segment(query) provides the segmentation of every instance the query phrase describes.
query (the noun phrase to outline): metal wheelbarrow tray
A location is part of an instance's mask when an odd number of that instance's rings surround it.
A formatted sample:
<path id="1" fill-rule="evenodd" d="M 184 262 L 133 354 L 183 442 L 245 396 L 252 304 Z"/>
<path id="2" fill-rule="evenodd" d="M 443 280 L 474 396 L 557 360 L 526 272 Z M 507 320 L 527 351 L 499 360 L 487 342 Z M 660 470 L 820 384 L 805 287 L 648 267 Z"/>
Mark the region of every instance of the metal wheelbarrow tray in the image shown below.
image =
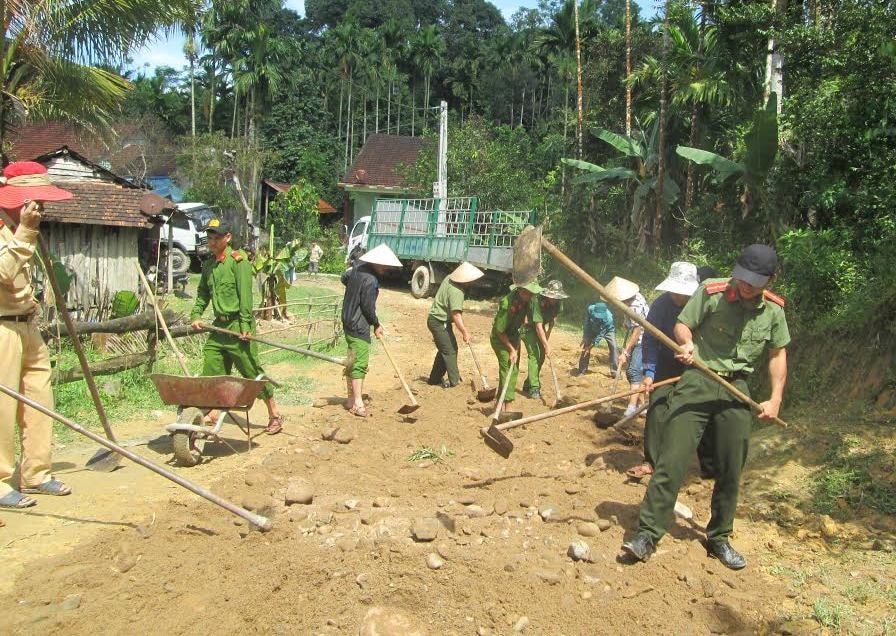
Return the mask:
<path id="1" fill-rule="evenodd" d="M 175 457 L 179 464 L 186 466 L 194 466 L 201 462 L 205 444 L 208 439 L 217 439 L 225 418 L 230 415 L 230 410 L 240 410 L 245 413 L 247 422 L 246 431 L 248 444 L 251 449 L 251 431 L 249 427 L 249 410 L 268 381 L 261 379 L 249 379 L 231 376 L 212 376 L 190 377 L 162 374 L 153 374 L 149 377 L 155 385 L 161 399 L 165 404 L 178 406 L 178 420 L 164 428 L 172 435 L 172 444 Z M 210 410 L 220 410 L 219 416 L 213 426 L 206 425 L 205 416 Z M 232 420 L 242 429 L 242 424 L 231 416 Z"/>

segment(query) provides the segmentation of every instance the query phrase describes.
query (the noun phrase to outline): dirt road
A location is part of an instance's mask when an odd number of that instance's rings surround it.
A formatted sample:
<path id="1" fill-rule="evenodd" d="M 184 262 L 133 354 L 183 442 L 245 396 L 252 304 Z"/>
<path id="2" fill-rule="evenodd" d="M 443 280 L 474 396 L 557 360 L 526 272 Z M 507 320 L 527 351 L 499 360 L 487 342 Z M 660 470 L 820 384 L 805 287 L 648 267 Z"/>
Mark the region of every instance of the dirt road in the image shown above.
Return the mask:
<path id="1" fill-rule="evenodd" d="M 336 366 L 313 366 L 314 397 L 322 407 L 287 407 L 286 435 L 257 437 L 250 453 L 234 426 L 227 437 L 238 454 L 223 446 L 206 464 L 177 471 L 244 505 L 275 517 L 275 529 L 262 535 L 224 512 L 132 464 L 108 476 L 79 470 L 92 449 L 84 445 L 59 450 L 54 470 L 74 486 L 75 496 L 40 500 L 40 505 L 22 513 L 1 513 L 8 526 L 0 531 L 0 633 L 236 633 L 355 634 L 371 607 L 394 608 L 429 634 L 612 634 L 632 630 L 644 633 L 740 633 L 786 629 L 795 634 L 820 628 L 810 617 L 814 595 L 805 581 L 798 586 L 775 566 L 804 567 L 808 552 L 820 553 L 816 535 L 799 539 L 745 511 L 739 517 L 734 544 L 749 558 L 749 568 L 733 573 L 707 557 L 699 542 L 709 511 L 710 484 L 691 476 L 681 499 L 695 511 L 695 521 L 677 523 L 649 564 L 628 565 L 618 558 L 623 536 L 634 527 L 644 485 L 627 483 L 622 471 L 640 458 L 639 448 L 618 432 L 597 430 L 586 411 L 511 431 L 517 450 L 505 461 L 482 444 L 478 431 L 488 418 L 466 385 L 449 391 L 424 384 L 435 351 L 424 323 L 429 301 L 416 301 L 403 291 L 383 290 L 380 301 L 386 332 L 422 407 L 410 420 L 395 413 L 406 399 L 381 350 L 375 347 L 367 387 L 374 416 L 365 422 L 346 413 L 337 402 L 345 390 Z M 609 392 L 603 353 L 585 378 L 572 377 L 578 334 L 558 330 L 555 335 L 564 393 L 585 399 Z M 160 463 L 170 458 L 170 445 L 160 429 L 174 417 L 170 409 L 118 427 L 120 438 L 135 440 L 134 450 Z M 477 301 L 467 315 L 490 380 L 496 381 L 496 365 L 487 341 L 491 304 Z M 284 493 L 300 479 L 314 492 L 312 504 L 285 506 Z M 572 541 L 587 543 L 588 560 L 575 562 L 566 554 Z M 517 403 L 527 415 L 547 409 L 543 403 L 520 397 Z M 473 362 L 461 351 L 462 373 L 473 378 Z M 871 561 L 853 566 L 864 575 L 878 567 Z M 323 439 L 334 426 L 341 430 L 341 441 Z M 263 408 L 255 408 L 254 422 L 263 423 Z M 554 395 L 548 381 L 544 391 L 549 403 Z"/>

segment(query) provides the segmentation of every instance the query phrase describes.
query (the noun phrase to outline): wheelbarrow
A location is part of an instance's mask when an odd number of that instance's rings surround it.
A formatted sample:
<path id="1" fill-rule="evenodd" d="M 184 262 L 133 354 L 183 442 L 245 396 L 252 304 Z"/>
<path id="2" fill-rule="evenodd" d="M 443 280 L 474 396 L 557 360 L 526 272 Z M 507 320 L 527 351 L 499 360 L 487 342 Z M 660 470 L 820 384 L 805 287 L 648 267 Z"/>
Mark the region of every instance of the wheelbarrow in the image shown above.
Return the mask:
<path id="1" fill-rule="evenodd" d="M 155 385 L 161 399 L 165 404 L 178 406 L 177 422 L 165 426 L 165 430 L 171 434 L 174 457 L 180 465 L 190 467 L 200 464 L 207 440 L 220 441 L 219 433 L 227 416 L 247 434 L 247 444 L 251 447 L 250 409 L 268 381 L 263 375 L 253 380 L 231 376 L 212 376 L 190 377 L 162 374 L 153 374 L 149 377 Z M 206 424 L 205 417 L 212 410 L 220 411 L 213 425 Z M 245 426 L 231 414 L 232 411 L 241 411 L 245 417 Z"/>

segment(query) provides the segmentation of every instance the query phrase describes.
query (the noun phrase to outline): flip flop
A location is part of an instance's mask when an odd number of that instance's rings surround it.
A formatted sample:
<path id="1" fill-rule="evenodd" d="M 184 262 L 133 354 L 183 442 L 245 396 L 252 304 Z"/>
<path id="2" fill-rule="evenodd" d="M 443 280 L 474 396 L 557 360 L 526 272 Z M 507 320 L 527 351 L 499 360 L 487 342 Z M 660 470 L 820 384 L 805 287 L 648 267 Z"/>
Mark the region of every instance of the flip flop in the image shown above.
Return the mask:
<path id="1" fill-rule="evenodd" d="M 629 469 L 625 473 L 629 478 L 639 480 L 645 477 L 653 474 L 653 469 L 648 463 L 644 462 Z"/>
<path id="2" fill-rule="evenodd" d="M 354 406 L 353 408 L 349 409 L 349 413 L 358 417 L 365 418 L 371 417 L 364 407 L 359 408 Z"/>
<path id="3" fill-rule="evenodd" d="M 17 490 L 11 490 L 0 498 L 0 508 L 29 508 L 37 505 L 37 501 L 32 497 L 25 496 Z"/>
<path id="4" fill-rule="evenodd" d="M 277 434 L 281 432 L 283 427 L 283 420 L 282 416 L 277 416 L 270 419 L 268 424 L 265 429 L 265 433 L 269 435 L 273 435 Z"/>
<path id="5" fill-rule="evenodd" d="M 36 487 L 22 488 L 20 492 L 28 494 L 37 494 L 57 496 L 65 496 L 70 495 L 72 491 L 71 488 L 64 483 L 52 477 L 49 481 L 43 483 Z"/>

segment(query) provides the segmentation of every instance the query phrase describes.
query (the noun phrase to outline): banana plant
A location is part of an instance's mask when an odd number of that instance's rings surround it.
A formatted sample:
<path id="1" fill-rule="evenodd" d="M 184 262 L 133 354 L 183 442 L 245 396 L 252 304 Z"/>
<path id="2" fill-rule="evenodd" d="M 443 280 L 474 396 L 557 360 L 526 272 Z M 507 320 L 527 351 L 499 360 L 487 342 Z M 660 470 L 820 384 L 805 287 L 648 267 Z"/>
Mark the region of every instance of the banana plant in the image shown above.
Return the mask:
<path id="1" fill-rule="evenodd" d="M 743 219 L 752 213 L 755 196 L 763 193 L 763 185 L 776 159 L 778 146 L 777 97 L 773 92 L 765 108 L 757 110 L 744 140 L 744 155 L 742 161 L 735 161 L 710 151 L 686 146 L 677 146 L 676 153 L 681 157 L 697 164 L 710 166 L 715 173 L 718 182 L 723 183 L 732 178 L 736 178 L 743 187 L 740 200 Z"/>
<path id="2" fill-rule="evenodd" d="M 291 285 L 285 274 L 294 269 L 308 257 L 308 250 L 302 247 L 299 239 L 288 242 L 277 251 L 274 246 L 274 226 L 270 227 L 269 244 L 267 248 L 263 248 L 256 254 L 253 264 L 256 275 L 261 274 L 263 294 L 262 306 L 274 308 L 263 313 L 267 319 L 271 314 L 284 320 L 287 316 L 286 308 L 282 305 L 286 304 L 286 291 Z"/>
<path id="3" fill-rule="evenodd" d="M 650 194 L 657 189 L 657 167 L 658 163 L 657 140 L 657 127 L 656 122 L 648 135 L 639 130 L 636 137 L 630 137 L 614 133 L 605 129 L 593 129 L 592 134 L 617 150 L 620 154 L 619 160 L 629 162 L 633 167 L 620 166 L 606 167 L 580 160 L 567 158 L 560 160 L 565 164 L 585 171 L 573 179 L 572 183 L 628 182 L 636 184 L 631 215 L 631 222 L 638 234 L 638 249 L 643 252 L 647 248 L 647 239 L 646 216 L 644 212 Z M 666 176 L 663 181 L 663 199 L 667 206 L 673 204 L 679 199 L 680 189 L 674 180 Z"/>

